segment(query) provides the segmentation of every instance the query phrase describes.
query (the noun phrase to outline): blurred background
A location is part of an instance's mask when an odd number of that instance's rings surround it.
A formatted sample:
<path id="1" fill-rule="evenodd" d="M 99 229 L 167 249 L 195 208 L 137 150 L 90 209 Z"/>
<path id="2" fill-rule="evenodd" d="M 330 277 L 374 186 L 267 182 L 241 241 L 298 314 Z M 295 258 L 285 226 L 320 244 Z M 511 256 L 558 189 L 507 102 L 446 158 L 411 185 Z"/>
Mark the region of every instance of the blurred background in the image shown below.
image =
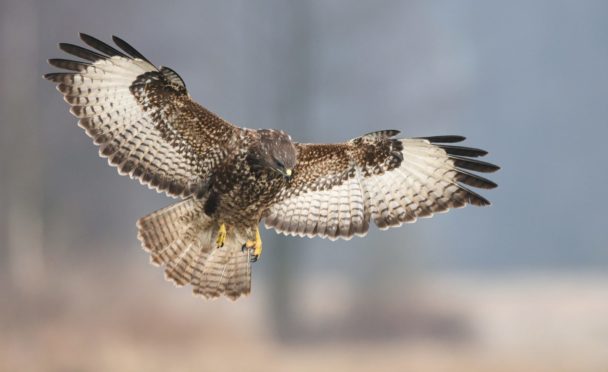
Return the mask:
<path id="1" fill-rule="evenodd" d="M 157 1 L 1 0 L 0 5 L 0 351 L 0 371 L 252 370 L 257 371 L 387 370 L 446 371 L 607 371 L 608 365 L 608 239 L 605 190 L 608 183 L 605 142 L 608 131 L 608 1 L 586 1 L 357 1 Z M 108 41 L 113 33 L 127 40 L 152 61 L 175 69 L 185 80 L 194 98 L 233 123 L 253 128 L 266 127 L 284 129 L 300 142 L 336 142 L 378 129 L 395 128 L 407 136 L 461 134 L 469 137 L 465 144 L 490 150 L 487 160 L 503 166 L 492 178 L 500 188 L 483 194 L 494 202 L 490 208 L 467 208 L 385 232 L 373 229 L 367 237 L 344 242 L 288 238 L 263 230 L 264 256 L 254 267 L 252 295 L 236 302 L 195 298 L 189 288 L 176 288 L 164 279 L 162 270 L 151 266 L 136 237 L 135 220 L 174 201 L 116 174 L 81 130 L 53 85 L 41 79 L 48 57 L 64 57 L 56 47 L 57 42 L 78 42 L 78 32 L 86 32 Z"/>

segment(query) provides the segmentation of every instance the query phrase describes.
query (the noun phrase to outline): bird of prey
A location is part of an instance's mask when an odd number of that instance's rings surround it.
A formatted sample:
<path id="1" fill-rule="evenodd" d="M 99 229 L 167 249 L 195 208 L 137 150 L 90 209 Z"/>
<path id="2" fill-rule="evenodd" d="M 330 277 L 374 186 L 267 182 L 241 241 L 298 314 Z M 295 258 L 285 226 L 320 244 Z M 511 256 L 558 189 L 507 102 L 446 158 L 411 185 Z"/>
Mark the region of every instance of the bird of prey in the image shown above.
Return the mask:
<path id="1" fill-rule="evenodd" d="M 469 187 L 488 189 L 496 187 L 495 183 L 471 172 L 495 172 L 498 166 L 475 159 L 488 154 L 484 150 L 452 145 L 465 139 L 460 136 L 397 138 L 398 130 L 380 130 L 338 144 L 310 144 L 294 142 L 286 132 L 270 129 L 252 130 L 235 126 L 198 104 L 191 98 L 181 77 L 169 67 L 157 67 L 124 40 L 113 36 L 115 48 L 87 34 L 79 34 L 82 41 L 93 49 L 66 43 L 59 44 L 59 49 L 82 60 L 50 59 L 48 64 L 67 71 L 45 74 L 45 78 L 55 83 L 81 126 L 99 147 L 99 152 L 118 172 L 181 201 L 141 218 L 137 224 L 139 238 L 154 264 L 164 266 L 166 277 L 180 286 L 190 284 L 194 292 L 210 299 L 222 295 L 235 299 L 251 290 L 251 263 L 260 258 L 262 247 L 258 226 L 262 220 L 266 226 L 286 235 L 348 239 L 366 234 L 372 222 L 381 230 L 469 204 L 483 207 L 490 204 L 485 198 L 472 191 Z"/>

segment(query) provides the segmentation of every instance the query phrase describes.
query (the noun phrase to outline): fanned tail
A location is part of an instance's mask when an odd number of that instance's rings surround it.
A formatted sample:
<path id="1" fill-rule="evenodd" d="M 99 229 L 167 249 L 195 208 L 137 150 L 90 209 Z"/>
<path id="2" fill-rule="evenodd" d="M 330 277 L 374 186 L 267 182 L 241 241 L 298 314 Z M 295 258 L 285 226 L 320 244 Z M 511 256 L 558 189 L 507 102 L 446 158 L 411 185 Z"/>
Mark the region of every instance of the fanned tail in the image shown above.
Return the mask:
<path id="1" fill-rule="evenodd" d="M 223 247 L 216 247 L 218 224 L 204 213 L 202 200 L 188 199 L 162 209 L 142 218 L 138 222 L 138 236 L 145 250 L 149 252 L 153 263 L 164 266 L 166 277 L 179 286 L 192 284 L 194 293 L 209 298 L 215 298 L 223 294 L 234 300 L 244 294 L 249 294 L 251 287 L 251 274 L 250 249 L 243 250 L 242 245 L 247 239 L 248 232 L 243 230 L 229 229 Z"/>

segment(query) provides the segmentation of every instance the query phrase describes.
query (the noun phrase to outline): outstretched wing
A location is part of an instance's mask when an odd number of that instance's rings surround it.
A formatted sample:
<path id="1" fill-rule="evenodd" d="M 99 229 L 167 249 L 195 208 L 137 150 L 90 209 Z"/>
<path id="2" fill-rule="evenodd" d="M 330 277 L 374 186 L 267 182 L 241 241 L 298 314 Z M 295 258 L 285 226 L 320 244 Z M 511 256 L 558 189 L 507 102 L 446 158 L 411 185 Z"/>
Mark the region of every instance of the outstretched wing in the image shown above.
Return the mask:
<path id="1" fill-rule="evenodd" d="M 282 191 L 274 203 L 265 213 L 265 225 L 285 234 L 311 237 L 318 236 L 334 239 L 341 238 L 349 239 L 354 235 L 366 235 L 371 220 L 381 229 L 416 221 L 418 217 L 430 217 L 434 214 L 470 204 L 481 206 L 490 205 L 486 199 L 470 190 L 467 186 L 489 189 L 497 186 L 491 181 L 467 171 L 492 172 L 499 170 L 497 166 L 474 159 L 487 153 L 482 150 L 444 144 L 462 141 L 464 137 L 450 136 L 403 139 L 391 139 L 399 131 L 382 131 L 369 134 L 341 144 L 298 144 L 298 162 L 291 182 Z"/>
<path id="2" fill-rule="evenodd" d="M 86 61 L 76 61 L 61 59 L 50 59 L 49 64 L 68 71 L 45 74 L 45 78 L 58 84 L 57 88 L 71 106 L 71 113 L 80 119 L 79 124 L 100 148 L 100 156 L 107 157 L 110 164 L 117 167 L 120 173 L 140 180 L 143 184 L 172 196 L 186 197 L 193 195 L 200 197 L 205 193 L 211 172 L 228 153 L 229 144 L 237 135 L 240 129 L 230 124 L 190 99 L 184 83 L 177 73 L 166 67 L 157 68 L 131 46 L 117 37 L 112 38 L 121 51 L 86 34 L 80 34 L 81 39 L 96 51 L 70 44 L 59 44 L 60 49 Z"/>

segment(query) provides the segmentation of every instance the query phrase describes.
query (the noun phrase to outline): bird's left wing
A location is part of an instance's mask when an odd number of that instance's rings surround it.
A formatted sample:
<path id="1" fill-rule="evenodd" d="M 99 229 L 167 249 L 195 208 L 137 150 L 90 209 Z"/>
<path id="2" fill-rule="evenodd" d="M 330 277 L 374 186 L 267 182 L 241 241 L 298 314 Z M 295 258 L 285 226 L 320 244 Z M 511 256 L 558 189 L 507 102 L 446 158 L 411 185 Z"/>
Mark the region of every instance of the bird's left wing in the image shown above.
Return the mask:
<path id="1" fill-rule="evenodd" d="M 389 130 L 369 134 L 341 144 L 297 144 L 298 162 L 291 180 L 264 215 L 266 226 L 288 235 L 350 239 L 354 235 L 366 235 L 371 220 L 381 229 L 396 226 L 438 213 L 470 204 L 481 206 L 490 204 L 486 199 L 472 191 L 467 186 L 490 189 L 496 187 L 495 183 L 468 171 L 493 172 L 500 167 L 473 158 L 487 154 L 483 150 L 446 144 L 465 140 L 459 136 L 450 136 L 404 139 L 393 139 L 398 132 Z"/>
<path id="2" fill-rule="evenodd" d="M 229 143 L 237 138 L 241 129 L 232 125 L 193 101 L 190 97 L 183 81 L 177 73 L 166 67 L 157 68 L 135 49 L 120 38 L 114 37 L 114 41 L 120 50 L 86 34 L 80 34 L 81 38 L 93 51 L 73 44 L 59 43 L 60 49 L 83 60 L 50 59 L 49 64 L 68 71 L 45 74 L 45 78 L 57 84 L 57 88 L 71 106 L 71 113 L 79 118 L 79 124 L 100 148 L 100 156 L 108 158 L 110 165 L 116 166 L 121 174 L 128 175 L 153 188 L 173 196 L 187 197 L 191 196 L 202 197 L 206 191 L 212 172 L 228 154 Z"/>

